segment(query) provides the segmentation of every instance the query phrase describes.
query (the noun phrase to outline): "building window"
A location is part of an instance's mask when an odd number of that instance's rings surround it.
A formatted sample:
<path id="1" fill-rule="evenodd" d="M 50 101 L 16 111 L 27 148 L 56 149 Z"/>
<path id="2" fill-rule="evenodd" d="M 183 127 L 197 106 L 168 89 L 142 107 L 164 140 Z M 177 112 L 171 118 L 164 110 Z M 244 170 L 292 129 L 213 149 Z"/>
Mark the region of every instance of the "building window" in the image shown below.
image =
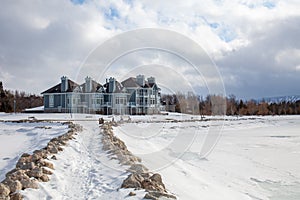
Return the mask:
<path id="1" fill-rule="evenodd" d="M 54 107 L 54 96 L 53 95 L 49 95 L 49 107 Z"/>
<path id="2" fill-rule="evenodd" d="M 155 99 L 153 98 L 151 98 L 151 104 L 155 104 Z"/>
<path id="3" fill-rule="evenodd" d="M 103 98 L 100 97 L 100 98 L 95 99 L 94 104 L 101 105 L 103 104 Z"/>

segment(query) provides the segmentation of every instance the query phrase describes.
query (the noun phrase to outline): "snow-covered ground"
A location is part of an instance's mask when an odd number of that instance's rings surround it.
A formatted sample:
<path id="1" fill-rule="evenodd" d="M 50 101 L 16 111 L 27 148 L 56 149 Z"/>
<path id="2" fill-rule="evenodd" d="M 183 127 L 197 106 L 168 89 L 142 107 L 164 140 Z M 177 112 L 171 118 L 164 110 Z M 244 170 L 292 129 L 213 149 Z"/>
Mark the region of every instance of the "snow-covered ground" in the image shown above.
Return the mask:
<path id="1" fill-rule="evenodd" d="M 241 200 L 245 199 L 282 200 L 300 199 L 300 116 L 234 117 L 206 117 L 207 121 L 190 121 L 201 118 L 199 117 L 169 113 L 169 115 L 137 116 L 130 116 L 130 123 L 124 123 L 114 129 L 115 134 L 125 142 L 131 152 L 142 158 L 143 162 L 150 170 L 159 172 L 162 176 L 168 190 L 177 195 L 179 199 L 236 199 Z M 33 115 L 38 119 L 48 119 L 54 121 L 73 120 L 83 126 L 83 132 L 77 135 L 75 140 L 70 141 L 65 150 L 57 155 L 58 160 L 53 160 L 55 169 L 50 181 L 45 183 L 40 183 L 40 190 L 29 189 L 22 192 L 27 199 L 142 199 L 144 191 L 137 192 L 137 197 L 128 197 L 129 190 L 116 190 L 128 174 L 125 167 L 118 164 L 116 160 L 109 159 L 106 153 L 102 151 L 101 137 L 97 119 L 102 116 L 107 120 L 120 120 L 120 116 L 76 115 L 60 114 L 8 114 L 0 113 L 0 120 L 25 119 Z M 1 180 L 5 172 L 11 169 L 22 152 L 30 152 L 43 147 L 52 138 L 67 131 L 67 127 L 56 123 L 8 123 L 0 122 L 0 162 Z M 205 158 L 199 156 L 200 152 L 210 152 Z M 53 128 L 44 130 L 43 126 Z M 129 117 L 123 117 L 126 122 Z"/>
<path id="2" fill-rule="evenodd" d="M 300 198 L 300 116 L 285 116 L 269 117 L 245 117 L 241 118 L 225 117 L 226 121 L 213 121 L 173 123 L 137 123 L 125 124 L 115 129 L 115 134 L 126 143 L 129 150 L 141 158 L 146 166 L 161 173 L 168 189 L 174 192 L 181 199 L 235 199 L 240 200 L 245 199 L 295 200 Z M 207 137 L 213 138 L 214 131 L 210 131 L 211 126 L 222 126 L 221 136 L 209 155 L 205 159 L 199 156 L 204 142 Z"/>
<path id="3" fill-rule="evenodd" d="M 75 140 L 70 141 L 67 148 L 57 156 L 58 160 L 54 161 L 55 172 L 51 177 L 50 182 L 45 183 L 41 183 L 41 189 L 37 190 L 33 189 L 27 189 L 23 194 L 29 199 L 100 199 L 117 199 L 121 200 L 128 196 L 129 192 L 133 190 L 125 189 L 118 190 L 123 180 L 127 178 L 128 174 L 125 167 L 120 165 L 116 160 L 109 159 L 106 153 L 102 151 L 101 137 L 98 125 L 95 121 L 82 121 L 81 124 L 85 129 L 78 135 Z M 141 191 L 136 196 L 129 199 L 142 199 L 145 193 Z"/>
<path id="4" fill-rule="evenodd" d="M 64 121 L 73 120 L 83 126 L 83 131 L 76 135 L 76 139 L 70 141 L 63 151 L 56 154 L 57 160 L 51 160 L 55 168 L 49 182 L 40 183 L 40 189 L 27 189 L 21 192 L 25 197 L 25 199 L 48 199 L 117 199 L 122 200 L 125 198 L 133 200 L 136 199 L 142 199 L 145 194 L 145 191 L 136 191 L 136 196 L 128 198 L 128 194 L 133 189 L 122 189 L 118 190 L 123 181 L 129 174 L 126 170 L 126 166 L 122 166 L 115 160 L 111 160 L 102 149 L 100 130 L 97 119 L 100 116 L 84 115 L 71 116 L 67 114 L 34 114 L 35 118 L 57 121 Z M 22 123 L 0 122 L 0 159 L 1 181 L 5 178 L 5 173 L 14 168 L 17 161 L 23 152 L 30 153 L 35 150 L 44 147 L 50 139 L 67 132 L 67 126 L 56 123 L 43 122 L 37 123 Z M 22 114 L 12 115 L 0 113 L 0 120 L 6 120 L 27 119 L 32 116 L 33 114 Z M 40 127 L 52 127 L 46 129 Z M 112 118 L 110 116 L 107 120 Z"/>
<path id="5" fill-rule="evenodd" d="M 59 123 L 8 123 L 0 122 L 0 169 L 0 180 L 3 180 L 5 178 L 5 174 L 12 169 L 15 165 L 19 157 L 24 153 L 31 153 L 35 150 L 40 149 L 46 146 L 50 139 L 63 134 L 67 131 L 67 125 L 62 125 Z"/>

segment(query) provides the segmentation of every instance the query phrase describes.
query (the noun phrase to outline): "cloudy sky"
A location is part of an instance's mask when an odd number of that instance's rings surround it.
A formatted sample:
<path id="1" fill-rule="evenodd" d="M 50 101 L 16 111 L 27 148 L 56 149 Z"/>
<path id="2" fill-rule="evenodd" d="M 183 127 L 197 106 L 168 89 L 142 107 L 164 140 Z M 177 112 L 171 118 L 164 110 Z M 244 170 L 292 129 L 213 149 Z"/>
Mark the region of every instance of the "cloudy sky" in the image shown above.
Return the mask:
<path id="1" fill-rule="evenodd" d="M 59 82 L 62 75 L 66 75 L 73 80 L 77 80 L 80 73 L 93 51 L 106 41 L 125 32 L 143 28 L 161 28 L 173 31 L 186 36 L 200 45 L 217 67 L 218 76 L 222 78 L 227 94 L 234 94 L 240 98 L 253 98 L 300 94 L 300 1 L 296 0 L 185 0 L 162 1 L 158 0 L 141 1 L 127 0 L 122 1 L 60 0 L 2 0 L 0 10 L 0 80 L 4 83 L 4 87 L 13 90 L 20 90 L 38 94 Z M 120 59 L 114 64 L 119 68 L 112 66 L 105 76 L 114 76 L 122 78 L 127 74 L 144 73 L 151 76 L 151 67 L 159 83 L 163 79 L 169 79 L 164 85 L 165 89 L 179 82 L 180 76 L 187 84 L 197 84 L 200 75 L 187 69 L 184 63 L 174 56 L 167 55 L 165 52 L 153 51 L 151 52 L 136 52 L 125 59 Z M 101 70 L 98 66 L 86 74 L 97 79 Z M 183 49 L 188 49 L 188 45 L 174 40 L 173 42 L 181 45 Z M 208 83 L 212 78 L 206 77 L 204 72 L 203 80 Z M 123 70 L 130 65 L 135 69 Z M 201 93 L 201 89 L 195 90 Z"/>

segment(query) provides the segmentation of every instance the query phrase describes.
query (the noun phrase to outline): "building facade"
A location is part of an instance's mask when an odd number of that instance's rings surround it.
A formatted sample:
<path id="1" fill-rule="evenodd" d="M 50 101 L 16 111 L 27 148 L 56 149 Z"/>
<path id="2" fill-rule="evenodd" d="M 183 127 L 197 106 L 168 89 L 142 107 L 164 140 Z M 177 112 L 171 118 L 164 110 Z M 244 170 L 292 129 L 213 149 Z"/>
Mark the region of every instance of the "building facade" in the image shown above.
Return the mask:
<path id="1" fill-rule="evenodd" d="M 45 91 L 42 94 L 44 98 L 44 112 L 73 113 L 87 113 L 110 114 L 155 114 L 159 113 L 161 108 L 160 99 L 160 89 L 157 85 L 154 77 L 149 77 L 146 81 L 144 75 L 139 75 L 136 77 L 131 77 L 121 82 L 112 77 L 106 80 L 105 84 L 101 85 L 95 81 L 90 77 L 86 77 L 84 83 L 80 85 L 69 79 L 65 76 L 61 77 L 61 82 Z"/>

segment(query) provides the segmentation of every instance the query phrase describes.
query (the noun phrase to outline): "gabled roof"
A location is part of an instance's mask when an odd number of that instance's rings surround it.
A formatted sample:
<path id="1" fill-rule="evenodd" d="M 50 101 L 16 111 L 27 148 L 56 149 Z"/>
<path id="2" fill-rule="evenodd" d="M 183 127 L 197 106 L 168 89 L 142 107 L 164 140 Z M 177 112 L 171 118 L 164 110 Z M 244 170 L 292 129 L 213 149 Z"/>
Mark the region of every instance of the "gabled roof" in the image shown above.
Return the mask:
<path id="1" fill-rule="evenodd" d="M 125 89 L 122 84 L 117 81 L 115 81 L 116 86 L 115 87 L 115 91 L 112 93 L 124 93 L 124 89 Z M 105 83 L 103 86 L 105 87 L 105 92 L 108 93 L 109 93 L 109 83 Z"/>
<path id="2" fill-rule="evenodd" d="M 62 93 L 61 88 L 61 83 L 58 84 L 47 90 L 41 93 L 41 94 L 50 93 Z M 68 88 L 66 92 L 73 92 L 74 89 L 79 86 L 78 84 L 73 81 L 68 79 Z"/>
<path id="3" fill-rule="evenodd" d="M 144 88 L 151 88 L 151 86 L 147 83 L 149 82 L 145 81 L 145 85 L 141 87 Z"/>
<path id="4" fill-rule="evenodd" d="M 142 86 L 140 86 L 137 82 L 136 78 L 132 77 L 131 77 L 127 79 L 122 82 L 122 85 L 125 87 L 129 87 L 140 88 L 138 87 L 145 88 L 153 88 L 156 83 L 148 83 L 148 81 L 145 81 L 145 84 Z"/>
<path id="5" fill-rule="evenodd" d="M 155 83 L 149 83 L 149 85 L 151 88 L 155 85 L 157 84 Z"/>
<path id="6" fill-rule="evenodd" d="M 160 90 L 155 82 L 150 84 L 146 80 L 144 86 L 140 86 L 137 82 L 136 78 L 132 77 L 131 77 L 121 82 L 115 81 L 115 89 L 114 93 L 122 93 L 126 92 L 126 88 L 130 87 L 137 88 L 154 88 L 154 87 Z M 68 79 L 68 88 L 66 92 L 77 92 L 73 90 L 78 89 L 77 93 L 78 92 L 86 92 L 85 87 L 86 83 L 84 83 L 80 85 L 71 80 Z M 97 82 L 93 80 L 92 81 L 92 88 L 91 92 L 93 93 L 98 92 L 102 92 L 109 93 L 109 85 L 110 84 L 106 83 L 102 85 Z M 51 93 L 62 93 L 61 88 L 61 83 L 58 84 L 43 92 L 40 94 Z"/>
<path id="7" fill-rule="evenodd" d="M 131 77 L 121 82 L 124 87 L 139 87 L 141 86 L 137 83 L 136 78 Z"/>
<path id="8" fill-rule="evenodd" d="M 93 80 L 92 81 L 92 88 L 91 92 L 93 92 L 93 93 L 98 91 L 102 86 L 101 84 Z M 86 83 L 84 83 L 80 86 L 82 87 L 82 91 L 85 92 L 87 92 L 85 90 L 86 86 L 85 88 Z"/>
<path id="9" fill-rule="evenodd" d="M 122 84 L 117 81 L 116 82 L 116 88 L 115 93 L 123 93 L 125 89 Z"/>

